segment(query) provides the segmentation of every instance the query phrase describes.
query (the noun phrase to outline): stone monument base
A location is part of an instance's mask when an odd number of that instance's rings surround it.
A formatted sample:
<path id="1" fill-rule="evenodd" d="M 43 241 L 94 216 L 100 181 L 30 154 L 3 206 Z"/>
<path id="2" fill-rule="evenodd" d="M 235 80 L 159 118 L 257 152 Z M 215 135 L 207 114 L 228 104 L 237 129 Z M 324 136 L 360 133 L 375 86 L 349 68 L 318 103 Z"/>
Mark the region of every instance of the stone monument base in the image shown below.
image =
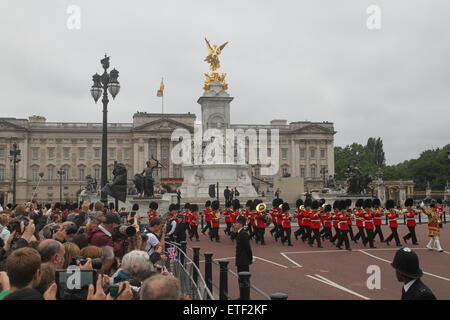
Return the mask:
<path id="1" fill-rule="evenodd" d="M 209 195 L 209 185 L 214 184 L 216 187 L 216 198 L 217 196 L 217 183 L 219 183 L 219 198 L 222 202 L 224 199 L 224 191 L 227 186 L 230 190 L 236 187 L 240 194 L 238 198 L 241 199 L 253 199 L 257 198 L 257 194 L 251 182 L 248 172 L 248 165 L 226 164 L 212 164 L 210 165 L 184 165 L 184 181 L 180 189 L 183 204 L 187 201 L 196 202 L 201 202 L 211 199 Z"/>

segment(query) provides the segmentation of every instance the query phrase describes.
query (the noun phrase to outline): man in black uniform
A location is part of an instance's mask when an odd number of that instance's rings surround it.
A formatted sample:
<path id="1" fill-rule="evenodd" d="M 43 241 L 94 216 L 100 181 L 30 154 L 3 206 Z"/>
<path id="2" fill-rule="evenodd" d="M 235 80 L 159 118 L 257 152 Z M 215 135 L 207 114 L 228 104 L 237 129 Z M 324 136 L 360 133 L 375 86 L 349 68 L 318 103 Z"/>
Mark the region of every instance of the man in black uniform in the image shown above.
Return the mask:
<path id="1" fill-rule="evenodd" d="M 188 228 L 188 224 L 184 221 L 184 215 L 182 214 L 178 214 L 177 218 L 177 222 L 175 230 L 173 234 L 173 236 L 175 240 L 177 243 L 181 243 L 182 241 L 186 241 L 186 232 Z"/>
<path id="2" fill-rule="evenodd" d="M 391 265 L 396 271 L 397 280 L 404 283 L 401 300 L 436 300 L 436 298 L 432 292 L 420 279 L 422 277 L 423 273 L 419 266 L 419 260 L 417 254 L 409 248 L 402 248 L 397 251 Z"/>
<path id="3" fill-rule="evenodd" d="M 231 235 L 231 239 L 236 241 L 236 260 L 235 258 L 237 270 L 239 273 L 244 271 L 249 272 L 249 265 L 253 263 L 253 257 L 252 250 L 250 244 L 250 238 L 248 234 L 244 229 L 246 222 L 246 218 L 243 216 L 238 216 L 238 217 L 232 231 Z"/>

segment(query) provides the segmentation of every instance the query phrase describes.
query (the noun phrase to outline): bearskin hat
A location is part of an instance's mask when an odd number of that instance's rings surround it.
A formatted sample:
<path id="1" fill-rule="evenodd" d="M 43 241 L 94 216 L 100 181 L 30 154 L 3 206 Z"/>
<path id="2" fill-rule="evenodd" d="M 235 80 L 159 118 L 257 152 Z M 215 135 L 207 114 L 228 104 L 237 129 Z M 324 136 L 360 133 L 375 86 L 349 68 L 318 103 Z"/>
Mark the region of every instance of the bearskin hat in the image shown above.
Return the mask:
<path id="1" fill-rule="evenodd" d="M 210 207 L 211 205 L 211 201 L 209 200 L 208 199 L 205 203 L 205 207 Z"/>
<path id="2" fill-rule="evenodd" d="M 311 208 L 311 209 L 315 210 L 319 208 L 319 201 L 316 200 L 312 201 Z"/>
<path id="3" fill-rule="evenodd" d="M 395 207 L 395 203 L 394 200 L 387 200 L 386 203 L 385 207 L 387 208 L 385 209 L 389 209 L 388 210 L 393 208 Z"/>
<path id="4" fill-rule="evenodd" d="M 157 210 L 159 206 L 158 207 L 158 203 L 154 202 L 150 202 L 149 207 L 149 208 L 153 210 Z"/>
<path id="5" fill-rule="evenodd" d="M 219 209 L 220 206 L 219 201 L 215 200 L 211 203 L 211 207 L 214 211 Z"/>
<path id="6" fill-rule="evenodd" d="M 363 207 L 364 209 L 369 208 L 373 207 L 372 206 L 372 200 L 370 199 L 366 199 L 365 201 L 364 199 Z"/>
<path id="7" fill-rule="evenodd" d="M 287 203 L 283 203 L 282 206 L 282 211 L 283 213 L 289 211 L 290 209 L 289 204 Z"/>
<path id="8" fill-rule="evenodd" d="M 438 198 L 437 201 L 438 204 L 442 204 L 442 199 Z"/>
<path id="9" fill-rule="evenodd" d="M 273 199 L 272 203 L 272 207 L 274 208 L 278 206 L 278 199 L 274 198 L 276 199 Z"/>
<path id="10" fill-rule="evenodd" d="M 304 206 L 307 207 L 311 207 L 312 203 L 312 200 L 310 199 L 306 199 L 304 202 Z"/>
<path id="11" fill-rule="evenodd" d="M 133 204 L 132 209 L 132 211 L 138 211 L 139 209 L 139 205 L 137 204 Z"/>
<path id="12" fill-rule="evenodd" d="M 345 209 L 346 209 L 346 200 L 340 200 L 339 203 L 339 210 L 341 211 Z"/>
<path id="13" fill-rule="evenodd" d="M 189 210 L 190 208 L 190 203 L 185 203 L 184 208 L 185 210 Z"/>
<path id="14" fill-rule="evenodd" d="M 225 203 L 225 207 L 228 208 L 230 208 L 232 204 L 231 201 L 226 201 Z"/>
<path id="15" fill-rule="evenodd" d="M 296 202 L 296 206 L 297 208 L 301 206 L 302 204 L 303 206 L 303 200 L 302 199 L 298 199 Z"/>
<path id="16" fill-rule="evenodd" d="M 173 203 L 172 202 L 169 206 L 169 211 L 175 211 L 176 209 L 176 205 Z"/>
<path id="17" fill-rule="evenodd" d="M 246 203 L 246 207 L 251 207 L 251 206 L 253 202 L 252 200 L 248 200 Z"/>
<path id="18" fill-rule="evenodd" d="M 331 212 L 332 208 L 331 205 L 327 204 L 324 209 L 324 212 Z"/>
<path id="19" fill-rule="evenodd" d="M 114 208 L 115 207 L 113 202 L 110 202 L 109 205 L 109 210 L 113 210 Z"/>
<path id="20" fill-rule="evenodd" d="M 339 200 L 335 200 L 333 203 L 333 209 L 339 209 Z"/>
<path id="21" fill-rule="evenodd" d="M 321 206 L 326 203 L 326 200 L 322 198 L 319 200 L 319 206 Z"/>
<path id="22" fill-rule="evenodd" d="M 362 199 L 358 199 L 355 204 L 356 207 L 362 207 L 364 203 L 364 200 Z"/>
<path id="23" fill-rule="evenodd" d="M 176 204 L 175 205 L 175 210 L 180 211 L 180 204 L 178 203 Z"/>
<path id="24" fill-rule="evenodd" d="M 413 200 L 412 198 L 408 198 L 407 200 L 406 198 L 405 204 L 404 202 L 405 207 L 413 206 L 414 201 Z"/>
<path id="25" fill-rule="evenodd" d="M 190 207 L 191 212 L 198 212 L 198 208 L 199 209 L 197 204 L 192 204 Z"/>
<path id="26" fill-rule="evenodd" d="M 373 201 L 373 203 L 372 203 L 374 207 L 379 207 L 381 205 L 381 201 L 377 198 L 376 197 Z"/>
<path id="27" fill-rule="evenodd" d="M 237 210 L 241 208 L 240 201 L 238 199 L 234 199 L 232 202 L 233 210 Z"/>

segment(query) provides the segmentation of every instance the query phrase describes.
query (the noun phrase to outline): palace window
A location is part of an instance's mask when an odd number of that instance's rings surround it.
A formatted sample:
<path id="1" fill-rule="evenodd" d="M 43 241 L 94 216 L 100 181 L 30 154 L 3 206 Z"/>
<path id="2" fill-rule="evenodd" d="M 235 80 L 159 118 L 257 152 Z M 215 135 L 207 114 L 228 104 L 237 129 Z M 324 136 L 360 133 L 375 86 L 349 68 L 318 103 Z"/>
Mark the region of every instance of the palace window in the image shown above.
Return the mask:
<path id="1" fill-rule="evenodd" d="M 305 159 L 305 148 L 300 148 L 300 157 L 301 159 Z"/>
<path id="2" fill-rule="evenodd" d="M 4 167 L 0 167 L 0 181 L 4 181 L 5 179 L 5 169 Z"/>
<path id="3" fill-rule="evenodd" d="M 53 180 L 54 178 L 54 167 L 48 167 L 47 170 L 47 179 L 49 180 Z"/>
<path id="4" fill-rule="evenodd" d="M 38 159 L 38 152 L 39 148 L 34 147 L 33 149 L 32 147 L 32 159 L 34 160 Z"/>
<path id="5" fill-rule="evenodd" d="M 94 148 L 94 157 L 95 159 L 99 159 L 100 157 L 100 148 Z"/>
<path id="6" fill-rule="evenodd" d="M 100 180 L 100 168 L 96 167 L 95 169 L 94 167 L 94 177 L 96 180 Z"/>
<path id="7" fill-rule="evenodd" d="M 124 158 L 125 160 L 129 160 L 130 158 L 130 150 L 131 149 L 128 148 L 124 149 Z"/>
<path id="8" fill-rule="evenodd" d="M 79 159 L 84 159 L 85 157 L 85 148 L 79 148 Z"/>
<path id="9" fill-rule="evenodd" d="M 69 159 L 70 155 L 70 148 L 63 148 L 63 155 L 64 159 Z"/>
<path id="10" fill-rule="evenodd" d="M 287 158 L 287 150 L 286 148 L 282 148 L 281 150 L 282 156 L 282 160 L 286 160 Z"/>
<path id="11" fill-rule="evenodd" d="M 311 167 L 311 176 L 313 179 L 316 175 L 316 168 L 315 167 Z"/>
<path id="12" fill-rule="evenodd" d="M 48 159 L 54 159 L 54 154 L 55 148 L 51 147 L 52 148 L 48 148 Z"/>
<path id="13" fill-rule="evenodd" d="M 79 180 L 82 181 L 85 179 L 85 169 L 84 167 L 80 167 L 79 170 Z"/>
<path id="14" fill-rule="evenodd" d="M 32 169 L 32 180 L 35 181 L 38 179 L 38 168 L 34 167 Z"/>
<path id="15" fill-rule="evenodd" d="M 321 159 L 325 159 L 326 155 L 326 150 L 325 149 L 321 149 L 320 152 Z"/>
<path id="16" fill-rule="evenodd" d="M 110 148 L 109 151 L 109 159 L 114 160 L 116 156 L 116 153 L 114 148 Z"/>
<path id="17" fill-rule="evenodd" d="M 305 169 L 306 168 L 302 167 L 300 169 L 300 177 L 304 178 L 306 176 L 305 173 Z"/>
<path id="18" fill-rule="evenodd" d="M 314 159 L 315 159 L 315 149 L 314 148 L 310 150 L 310 153 L 311 157 L 309 158 Z"/>

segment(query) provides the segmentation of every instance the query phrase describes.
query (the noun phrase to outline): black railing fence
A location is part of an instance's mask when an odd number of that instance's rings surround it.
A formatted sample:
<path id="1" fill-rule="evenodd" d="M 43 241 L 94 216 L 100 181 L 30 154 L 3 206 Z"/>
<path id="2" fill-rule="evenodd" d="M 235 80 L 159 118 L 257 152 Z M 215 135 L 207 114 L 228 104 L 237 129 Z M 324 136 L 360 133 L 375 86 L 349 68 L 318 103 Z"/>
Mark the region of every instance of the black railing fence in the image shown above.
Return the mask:
<path id="1" fill-rule="evenodd" d="M 175 262 L 167 261 L 167 267 L 180 281 L 180 285 L 182 294 L 186 294 L 194 300 L 251 300 L 251 292 L 255 293 L 257 299 L 280 300 L 287 300 L 288 296 L 283 293 L 276 293 L 269 295 L 253 285 L 250 280 L 251 276 L 251 272 L 240 272 L 237 274 L 229 268 L 229 262 L 227 259 L 213 260 L 213 253 L 207 252 L 201 254 L 199 245 L 188 249 L 185 241 L 178 243 L 172 242 L 166 239 L 166 252 L 168 248 L 176 248 L 177 258 Z M 238 280 L 229 285 L 229 275 Z M 201 272 L 201 264 L 204 264 L 204 273 Z M 192 253 L 192 258 L 189 257 L 188 252 Z M 203 258 L 202 262 L 199 258 Z"/>

